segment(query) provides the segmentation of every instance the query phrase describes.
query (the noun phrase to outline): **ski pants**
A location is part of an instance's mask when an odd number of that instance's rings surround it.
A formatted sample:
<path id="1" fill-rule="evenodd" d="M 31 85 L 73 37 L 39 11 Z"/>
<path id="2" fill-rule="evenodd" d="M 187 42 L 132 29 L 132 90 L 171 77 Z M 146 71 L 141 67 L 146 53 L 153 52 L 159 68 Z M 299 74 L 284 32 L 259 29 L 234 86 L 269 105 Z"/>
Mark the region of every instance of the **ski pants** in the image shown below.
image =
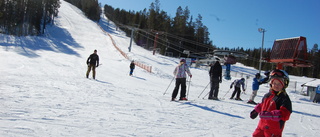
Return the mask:
<path id="1" fill-rule="evenodd" d="M 235 89 L 232 94 L 231 98 L 233 98 L 235 96 L 236 92 L 237 94 L 236 98 L 240 98 L 240 95 L 241 91 L 240 87 L 235 87 Z"/>
<path id="2" fill-rule="evenodd" d="M 219 88 L 219 84 L 220 82 L 219 78 L 211 78 L 211 87 L 209 95 L 209 98 L 216 97 L 218 97 Z"/>
<path id="3" fill-rule="evenodd" d="M 252 137 L 281 137 L 282 135 L 282 129 L 275 130 L 263 129 L 260 128 L 258 126 L 252 135 Z"/>
<path id="4" fill-rule="evenodd" d="M 255 96 L 256 98 L 257 92 L 259 90 L 254 90 L 253 89 L 252 94 L 249 100 L 254 101 Z"/>
<path id="5" fill-rule="evenodd" d="M 134 70 L 135 69 L 130 69 L 130 75 L 132 75 Z"/>
<path id="6" fill-rule="evenodd" d="M 88 64 L 88 69 L 86 75 L 87 79 L 92 68 L 92 75 L 94 80 L 95 78 L 95 72 L 96 74 L 95 68 L 96 68 L 95 64 L 90 64 L 89 66 Z"/>
<path id="7" fill-rule="evenodd" d="M 176 96 L 177 96 L 180 85 L 181 85 L 181 88 L 180 99 L 186 97 L 186 78 L 176 78 L 175 88 L 174 89 L 172 94 L 172 98 L 176 98 Z"/>

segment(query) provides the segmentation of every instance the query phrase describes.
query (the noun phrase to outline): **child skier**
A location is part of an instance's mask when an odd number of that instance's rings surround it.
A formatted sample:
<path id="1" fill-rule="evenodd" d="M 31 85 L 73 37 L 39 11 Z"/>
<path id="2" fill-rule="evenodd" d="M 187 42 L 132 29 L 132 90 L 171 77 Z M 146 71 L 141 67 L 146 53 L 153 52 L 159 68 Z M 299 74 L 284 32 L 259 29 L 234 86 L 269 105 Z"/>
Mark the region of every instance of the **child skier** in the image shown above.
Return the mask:
<path id="1" fill-rule="evenodd" d="M 254 101 L 255 96 L 256 98 L 257 92 L 259 89 L 260 84 L 263 84 L 261 83 L 262 79 L 259 78 L 261 77 L 260 73 L 257 73 L 255 76 L 254 80 L 253 78 L 252 89 L 252 94 L 248 102 L 246 103 L 252 104 L 256 104 L 254 105 L 258 104 Z"/>
<path id="2" fill-rule="evenodd" d="M 250 116 L 253 120 L 254 119 L 259 115 L 260 119 L 259 123 L 257 127 L 252 135 L 254 137 L 281 137 L 283 129 L 284 129 L 285 123 L 289 118 L 292 112 L 292 106 L 291 101 L 287 93 L 286 92 L 285 88 L 287 88 L 289 83 L 289 79 L 288 75 L 285 71 L 277 69 L 270 73 L 270 88 L 269 92 L 265 94 L 263 98 L 261 103 L 256 105 L 253 111 L 251 111 Z"/>
<path id="3" fill-rule="evenodd" d="M 239 100 L 242 101 L 242 99 L 240 97 L 241 90 L 240 87 L 241 89 L 241 85 L 244 92 L 245 90 L 244 85 L 245 85 L 244 83 L 245 79 L 243 78 L 236 80 L 230 85 L 230 90 L 233 86 L 234 84 L 234 88 L 235 88 L 233 93 L 232 94 L 231 98 L 229 99 L 233 99 L 233 98 L 237 92 L 237 95 L 235 99 L 235 100 Z"/>

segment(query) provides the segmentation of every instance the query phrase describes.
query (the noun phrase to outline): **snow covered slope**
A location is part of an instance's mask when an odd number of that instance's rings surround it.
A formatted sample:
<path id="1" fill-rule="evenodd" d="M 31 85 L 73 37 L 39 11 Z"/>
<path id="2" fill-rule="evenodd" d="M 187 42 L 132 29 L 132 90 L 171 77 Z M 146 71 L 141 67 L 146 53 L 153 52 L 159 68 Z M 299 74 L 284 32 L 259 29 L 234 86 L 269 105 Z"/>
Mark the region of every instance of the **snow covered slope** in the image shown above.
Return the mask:
<path id="1" fill-rule="evenodd" d="M 246 137 L 250 137 L 260 119 L 251 120 L 248 115 L 254 106 L 245 103 L 250 96 L 252 79 L 248 79 L 247 94 L 240 95 L 244 101 L 229 100 L 232 91 L 228 92 L 231 81 L 225 81 L 221 84 L 219 97 L 225 96 L 226 100 L 216 101 L 201 99 L 209 91 L 208 87 L 203 94 L 199 96 L 209 82 L 208 71 L 194 68 L 190 69 L 194 77 L 190 81 L 188 102 L 171 102 L 170 99 L 174 84 L 169 85 L 173 78 L 172 73 L 179 59 L 156 55 L 134 44 L 130 53 L 127 50 L 130 40 L 124 33 L 116 29 L 113 23 L 108 21 L 105 17 L 99 23 L 106 32 L 102 31 L 98 25 L 85 17 L 81 11 L 63 0 L 58 15 L 55 21 L 55 26 L 49 27 L 45 35 L 36 37 L 17 37 L 0 34 L 0 136 L 8 137 L 41 136 L 99 136 L 103 137 L 108 136 L 185 136 Z M 283 133 L 285 137 L 290 136 L 294 137 L 303 136 L 307 137 L 316 136 L 320 133 L 320 115 L 319 104 L 315 104 L 309 101 L 307 97 L 299 95 L 292 87 L 287 90 L 293 103 L 293 112 L 290 119 L 287 123 Z M 107 33 L 111 35 L 117 45 L 133 59 L 152 66 L 153 74 L 137 67 L 133 77 L 129 77 L 129 68 L 130 60 L 125 59 L 114 47 Z M 101 65 L 97 69 L 97 80 L 85 78 L 87 57 L 93 52 L 94 48 L 98 50 Z M 260 87 L 256 101 L 259 102 L 268 89 L 267 84 Z M 291 80 L 303 83 L 311 79 L 291 76 Z M 247 70 L 244 66 L 238 65 L 237 69 Z M 168 86 L 169 88 L 164 96 L 165 91 Z"/>

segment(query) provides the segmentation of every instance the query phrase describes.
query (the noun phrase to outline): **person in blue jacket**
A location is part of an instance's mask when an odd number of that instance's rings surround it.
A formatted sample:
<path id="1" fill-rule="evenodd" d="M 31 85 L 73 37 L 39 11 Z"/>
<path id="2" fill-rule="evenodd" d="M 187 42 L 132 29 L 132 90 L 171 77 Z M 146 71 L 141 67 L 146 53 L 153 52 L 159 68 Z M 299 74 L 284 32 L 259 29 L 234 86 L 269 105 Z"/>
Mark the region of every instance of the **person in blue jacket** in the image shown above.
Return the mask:
<path id="1" fill-rule="evenodd" d="M 256 73 L 254 80 L 253 78 L 252 89 L 252 94 L 248 102 L 246 103 L 253 104 L 257 104 L 254 100 L 254 99 L 256 96 L 259 89 L 259 86 L 263 83 L 261 83 L 262 81 L 260 73 Z"/>

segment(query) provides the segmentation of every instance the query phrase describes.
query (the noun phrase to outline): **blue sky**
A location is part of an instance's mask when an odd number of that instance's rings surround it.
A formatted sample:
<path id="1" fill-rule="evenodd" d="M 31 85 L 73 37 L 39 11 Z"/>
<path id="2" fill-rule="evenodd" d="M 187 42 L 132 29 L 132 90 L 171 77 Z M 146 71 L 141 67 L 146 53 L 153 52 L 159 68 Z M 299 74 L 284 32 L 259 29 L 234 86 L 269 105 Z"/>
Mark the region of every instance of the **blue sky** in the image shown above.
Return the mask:
<path id="1" fill-rule="evenodd" d="M 203 22 L 209 29 L 211 41 L 212 39 L 213 44 L 219 47 L 242 47 L 246 49 L 260 48 L 262 44 L 262 33 L 258 32 L 258 28 L 263 28 L 266 30 L 264 40 L 264 48 L 272 48 L 274 40 L 279 39 L 302 36 L 306 37 L 308 49 L 312 48 L 314 44 L 320 44 L 320 0 L 196 0 L 160 0 L 160 8 L 168 13 L 172 19 L 175 15 L 176 9 L 180 6 L 184 9 L 187 5 L 194 19 L 200 14 L 203 18 Z M 138 11 L 145 9 L 143 8 L 149 9 L 150 4 L 156 0 L 98 0 L 102 5 L 107 4 L 115 8 Z"/>

